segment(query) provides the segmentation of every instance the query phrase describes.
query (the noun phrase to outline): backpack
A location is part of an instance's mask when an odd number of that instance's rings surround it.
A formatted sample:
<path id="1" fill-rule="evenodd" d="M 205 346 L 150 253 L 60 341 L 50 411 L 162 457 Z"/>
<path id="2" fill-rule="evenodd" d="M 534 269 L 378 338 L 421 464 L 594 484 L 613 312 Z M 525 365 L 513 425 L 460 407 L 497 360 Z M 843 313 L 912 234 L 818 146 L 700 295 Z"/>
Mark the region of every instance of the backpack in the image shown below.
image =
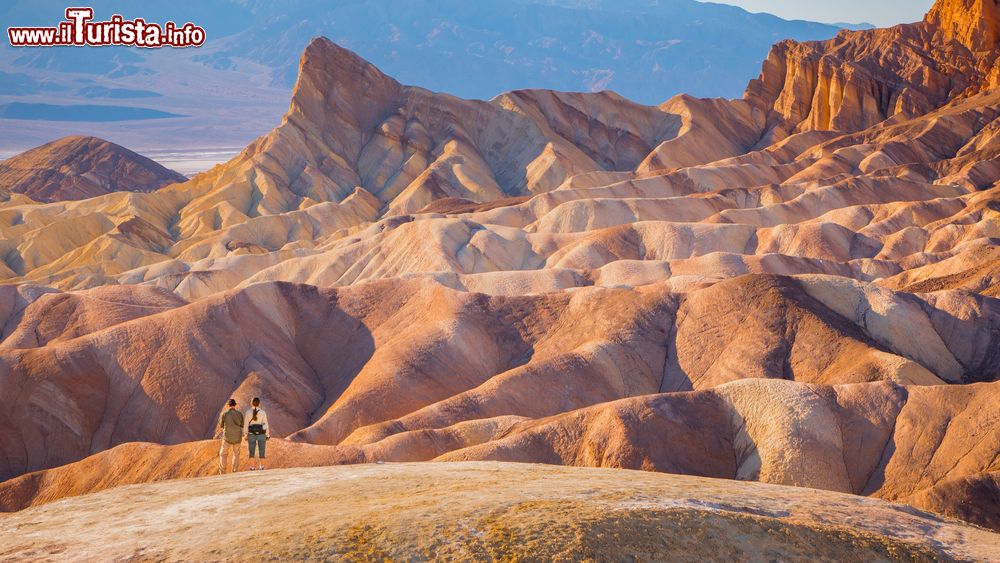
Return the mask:
<path id="1" fill-rule="evenodd" d="M 263 423 L 253 422 L 257 417 L 257 412 L 261 412 L 261 409 L 255 408 L 254 411 L 254 417 L 250 418 L 250 423 L 248 426 L 248 433 L 252 435 L 261 435 L 266 433 Z"/>

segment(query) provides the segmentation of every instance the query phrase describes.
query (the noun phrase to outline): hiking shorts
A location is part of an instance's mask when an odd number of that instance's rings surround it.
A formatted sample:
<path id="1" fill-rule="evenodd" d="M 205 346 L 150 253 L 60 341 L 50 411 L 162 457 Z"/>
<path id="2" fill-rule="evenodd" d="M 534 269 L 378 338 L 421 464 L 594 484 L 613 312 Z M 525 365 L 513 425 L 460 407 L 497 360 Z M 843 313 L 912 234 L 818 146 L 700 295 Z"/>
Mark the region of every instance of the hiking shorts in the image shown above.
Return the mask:
<path id="1" fill-rule="evenodd" d="M 259 459 L 266 459 L 265 450 L 267 438 L 265 434 L 256 435 L 248 434 L 247 439 L 249 450 L 249 458 L 255 458 L 255 448 L 259 449 Z"/>
<path id="2" fill-rule="evenodd" d="M 232 471 L 235 472 L 239 470 L 240 452 L 239 452 L 241 443 L 230 443 L 223 439 L 222 438 L 219 456 L 219 463 L 220 471 L 224 473 L 229 465 L 229 458 L 232 457 Z"/>

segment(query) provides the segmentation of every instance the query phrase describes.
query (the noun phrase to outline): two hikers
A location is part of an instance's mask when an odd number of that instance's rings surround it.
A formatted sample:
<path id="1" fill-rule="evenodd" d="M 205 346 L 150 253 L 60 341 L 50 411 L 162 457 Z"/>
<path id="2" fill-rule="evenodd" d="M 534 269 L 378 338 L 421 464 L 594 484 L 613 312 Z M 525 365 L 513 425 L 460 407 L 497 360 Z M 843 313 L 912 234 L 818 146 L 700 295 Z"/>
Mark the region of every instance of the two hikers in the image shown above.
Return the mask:
<path id="1" fill-rule="evenodd" d="M 251 403 L 252 408 L 244 414 L 237 409 L 237 401 L 233 399 L 228 400 L 228 409 L 222 413 L 219 423 L 219 428 L 222 432 L 222 440 L 219 455 L 219 467 L 221 473 L 225 473 L 231 457 L 232 472 L 239 472 L 240 458 L 240 448 L 243 438 L 247 439 L 249 449 L 250 465 L 251 470 L 265 470 L 266 448 L 266 442 L 270 435 L 270 429 L 265 411 L 261 407 L 261 402 L 259 398 L 254 398 Z M 258 464 L 254 468 L 254 459 L 258 459 Z"/>

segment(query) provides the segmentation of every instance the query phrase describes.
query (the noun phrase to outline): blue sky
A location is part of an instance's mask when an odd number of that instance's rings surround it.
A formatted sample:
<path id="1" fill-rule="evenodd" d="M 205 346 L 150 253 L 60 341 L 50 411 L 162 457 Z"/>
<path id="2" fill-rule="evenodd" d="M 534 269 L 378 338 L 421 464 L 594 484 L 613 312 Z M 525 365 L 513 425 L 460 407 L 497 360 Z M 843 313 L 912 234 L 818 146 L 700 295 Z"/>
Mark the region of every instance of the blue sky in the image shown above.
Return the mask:
<path id="1" fill-rule="evenodd" d="M 735 5 L 752 12 L 768 12 L 786 19 L 800 19 L 824 22 L 847 22 L 854 23 L 867 22 L 882 27 L 920 20 L 933 4 L 935 0 L 712 0 L 716 2 Z"/>

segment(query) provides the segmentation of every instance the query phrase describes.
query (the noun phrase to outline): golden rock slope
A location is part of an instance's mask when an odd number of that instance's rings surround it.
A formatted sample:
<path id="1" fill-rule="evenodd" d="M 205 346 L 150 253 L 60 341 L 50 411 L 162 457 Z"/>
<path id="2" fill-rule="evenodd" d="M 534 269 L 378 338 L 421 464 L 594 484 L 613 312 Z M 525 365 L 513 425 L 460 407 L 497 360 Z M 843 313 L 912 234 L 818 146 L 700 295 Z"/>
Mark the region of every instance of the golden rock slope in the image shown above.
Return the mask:
<path id="1" fill-rule="evenodd" d="M 902 501 L 1000 529 L 1000 382 L 1000 258 L 996 241 L 1000 234 L 1000 92 L 994 88 L 997 22 L 989 0 L 940 1 L 921 24 L 846 34 L 828 42 L 778 45 L 743 100 L 701 100 L 680 96 L 658 107 L 639 106 L 613 95 L 521 91 L 472 102 L 400 85 L 344 49 L 318 38 L 306 49 L 290 110 L 281 125 L 224 166 L 152 193 L 117 193 L 81 201 L 43 204 L 12 196 L 0 209 L 0 396 L 10 398 L 1 411 L 0 474 L 0 505 L 11 510 L 122 484 L 206 474 L 213 466 L 211 437 L 220 405 L 229 398 L 264 397 L 284 465 L 319 465 L 385 460 L 509 460 L 654 470 L 812 487 Z"/>

